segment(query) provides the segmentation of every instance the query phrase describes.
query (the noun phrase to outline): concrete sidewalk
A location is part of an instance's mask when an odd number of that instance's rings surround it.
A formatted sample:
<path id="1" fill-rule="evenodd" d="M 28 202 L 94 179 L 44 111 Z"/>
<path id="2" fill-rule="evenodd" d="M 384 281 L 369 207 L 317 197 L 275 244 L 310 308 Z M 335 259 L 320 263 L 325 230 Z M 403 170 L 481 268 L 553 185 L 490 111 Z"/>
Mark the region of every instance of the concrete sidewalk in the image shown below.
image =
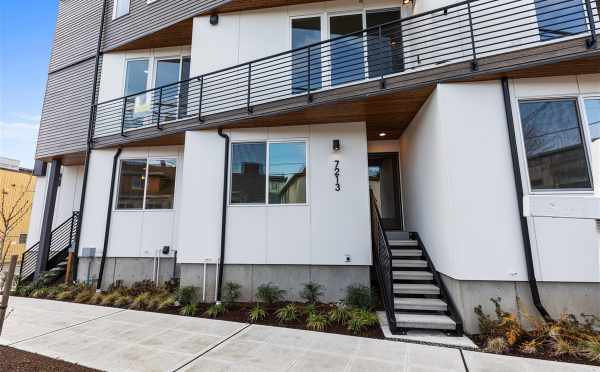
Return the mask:
<path id="1" fill-rule="evenodd" d="M 456 349 L 346 336 L 290 329 L 118 309 L 53 301 L 12 297 L 9 306 L 10 315 L 5 324 L 5 331 L 0 339 L 1 344 L 103 370 L 114 371 L 356 371 L 456 372 L 576 372 L 598 372 L 600 368 L 578 365 L 494 355 Z"/>

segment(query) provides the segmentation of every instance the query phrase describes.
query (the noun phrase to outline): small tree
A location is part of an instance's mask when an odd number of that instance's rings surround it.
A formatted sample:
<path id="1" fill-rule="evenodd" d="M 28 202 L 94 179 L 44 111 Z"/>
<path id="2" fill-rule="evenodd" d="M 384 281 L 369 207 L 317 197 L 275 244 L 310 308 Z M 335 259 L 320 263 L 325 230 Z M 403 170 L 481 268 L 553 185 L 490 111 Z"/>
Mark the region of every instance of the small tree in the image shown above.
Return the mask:
<path id="1" fill-rule="evenodd" d="M 0 272 L 3 268 L 9 251 L 9 243 L 8 239 L 21 222 L 29 214 L 31 207 L 31 201 L 27 197 L 33 177 L 29 176 L 26 186 L 21 189 L 6 179 L 0 180 Z"/>

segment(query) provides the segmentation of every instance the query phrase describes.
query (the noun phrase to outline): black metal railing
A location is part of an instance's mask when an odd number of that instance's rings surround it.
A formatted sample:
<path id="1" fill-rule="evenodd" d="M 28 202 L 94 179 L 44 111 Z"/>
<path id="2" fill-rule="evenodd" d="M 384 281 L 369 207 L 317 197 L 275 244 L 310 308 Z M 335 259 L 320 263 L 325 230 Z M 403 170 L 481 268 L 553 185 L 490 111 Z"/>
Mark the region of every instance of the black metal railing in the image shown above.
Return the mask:
<path id="1" fill-rule="evenodd" d="M 181 119 L 197 118 L 200 122 L 209 115 L 240 109 L 252 112 L 255 106 L 270 102 L 305 95 L 310 102 L 315 92 L 360 82 L 379 79 L 383 88 L 387 76 L 406 72 L 426 70 L 443 65 L 469 61 L 473 70 L 486 70 L 479 62 L 482 58 L 541 45 L 571 37 L 587 37 L 588 48 L 597 47 L 597 31 L 600 27 L 598 0 L 469 0 L 310 45 L 255 60 L 135 94 L 103 102 L 94 106 L 95 114 L 93 138 L 119 134 L 126 136 L 131 130 L 154 127 L 159 130 L 169 123 Z M 464 68 L 446 69 L 445 75 L 464 74 Z"/>
<path id="2" fill-rule="evenodd" d="M 69 248 L 73 246 L 76 233 L 79 226 L 79 212 L 74 211 L 71 217 L 62 223 L 52 231 L 49 255 L 47 269 L 51 269 L 52 264 L 56 264 L 62 260 L 67 256 Z M 21 264 L 19 274 L 19 282 L 23 282 L 32 278 L 36 270 L 39 251 L 39 241 L 23 253 L 21 257 Z"/>
<path id="3" fill-rule="evenodd" d="M 434 264 L 421 238 L 417 232 L 410 232 L 409 234 L 411 239 L 417 241 L 419 249 L 421 249 L 423 256 L 428 263 L 429 268 L 433 274 L 434 282 L 440 288 L 440 297 L 447 303 L 447 314 L 456 324 L 456 331 L 457 336 L 463 336 L 463 322 L 452 297 L 447 288 L 440 274 L 436 269 Z"/>
<path id="4" fill-rule="evenodd" d="M 370 190 L 371 227 L 372 243 L 373 265 L 376 271 L 382 301 L 384 306 L 389 327 L 391 332 L 395 333 L 397 328 L 394 310 L 393 276 L 392 271 L 392 255 L 387 236 L 383 227 L 382 221 L 375 197 L 372 190 Z"/>

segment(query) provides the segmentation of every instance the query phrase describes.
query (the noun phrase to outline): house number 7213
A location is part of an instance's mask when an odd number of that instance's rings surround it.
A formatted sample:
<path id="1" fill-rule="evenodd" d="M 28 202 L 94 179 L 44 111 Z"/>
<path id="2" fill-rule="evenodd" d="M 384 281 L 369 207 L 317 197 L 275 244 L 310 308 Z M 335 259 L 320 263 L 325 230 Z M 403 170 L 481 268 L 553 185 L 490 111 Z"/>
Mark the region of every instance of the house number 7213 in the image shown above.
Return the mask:
<path id="1" fill-rule="evenodd" d="M 341 188 L 339 181 L 340 170 L 339 165 L 340 161 L 338 160 L 334 160 L 335 165 L 334 170 L 334 175 L 336 180 L 335 187 L 335 191 L 339 191 L 338 192 L 342 189 Z"/>

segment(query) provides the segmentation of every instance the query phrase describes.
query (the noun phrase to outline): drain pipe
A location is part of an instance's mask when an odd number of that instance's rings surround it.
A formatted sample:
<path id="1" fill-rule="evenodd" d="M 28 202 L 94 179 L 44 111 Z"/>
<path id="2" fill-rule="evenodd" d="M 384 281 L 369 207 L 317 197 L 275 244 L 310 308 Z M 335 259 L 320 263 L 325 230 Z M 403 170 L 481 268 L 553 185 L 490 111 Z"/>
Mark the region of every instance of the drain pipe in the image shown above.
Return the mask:
<path id="1" fill-rule="evenodd" d="M 72 275 L 74 280 L 77 278 L 78 261 L 79 257 L 78 253 L 82 227 L 84 216 L 84 210 L 88 177 L 89 169 L 89 165 L 92 147 L 92 139 L 93 125 L 95 118 L 95 106 L 97 93 L 98 75 L 100 62 L 102 42 L 106 16 L 107 0 L 103 0 L 102 5 L 102 10 L 96 49 L 95 61 L 92 90 L 90 115 L 89 120 L 86 147 L 86 152 L 84 164 L 84 171 L 82 185 L 82 189 L 79 208 L 79 217 L 78 226 L 75 237 L 75 244 Z"/>
<path id="2" fill-rule="evenodd" d="M 542 316 L 547 321 L 552 321 L 551 317 L 543 305 L 540 296 L 533 263 L 533 258 L 527 219 L 524 215 L 523 197 L 524 195 L 523 186 L 521 180 L 521 174 L 517 150 L 514 122 L 512 111 L 510 93 L 508 79 L 505 77 L 501 79 L 505 111 L 506 115 L 514 178 L 520 221 L 528 279 L 534 305 Z"/>
<path id="3" fill-rule="evenodd" d="M 112 173 L 110 187 L 109 197 L 107 211 L 105 230 L 104 238 L 103 249 L 99 272 L 97 286 L 97 290 L 100 290 L 102 282 L 106 258 L 109 239 L 109 235 L 111 222 L 113 201 L 115 184 L 116 172 L 119 157 L 121 153 L 122 149 L 118 148 L 114 156 L 113 161 Z"/>
<path id="4" fill-rule="evenodd" d="M 227 201 L 228 181 L 229 149 L 230 139 L 228 135 L 223 133 L 222 128 L 218 128 L 218 135 L 225 139 L 224 154 L 224 169 L 223 184 L 222 207 L 221 238 L 220 257 L 218 265 L 217 291 L 216 296 L 217 303 L 221 301 L 221 292 L 223 276 L 225 251 L 226 233 L 227 211 Z"/>

